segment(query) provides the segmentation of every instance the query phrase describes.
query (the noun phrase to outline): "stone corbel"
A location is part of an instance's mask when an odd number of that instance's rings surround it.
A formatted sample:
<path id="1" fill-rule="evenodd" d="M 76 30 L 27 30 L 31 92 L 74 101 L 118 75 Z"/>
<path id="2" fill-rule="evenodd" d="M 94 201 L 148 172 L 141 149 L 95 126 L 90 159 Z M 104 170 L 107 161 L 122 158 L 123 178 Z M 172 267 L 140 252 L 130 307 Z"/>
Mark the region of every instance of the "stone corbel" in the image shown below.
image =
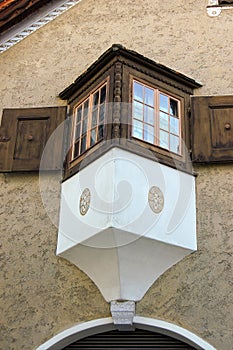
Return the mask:
<path id="1" fill-rule="evenodd" d="M 119 302 L 121 301 L 112 301 L 110 305 L 110 309 L 112 316 L 113 322 L 119 330 L 125 331 L 134 330 L 133 321 L 135 314 L 135 302 L 133 301 L 125 301 Z"/>

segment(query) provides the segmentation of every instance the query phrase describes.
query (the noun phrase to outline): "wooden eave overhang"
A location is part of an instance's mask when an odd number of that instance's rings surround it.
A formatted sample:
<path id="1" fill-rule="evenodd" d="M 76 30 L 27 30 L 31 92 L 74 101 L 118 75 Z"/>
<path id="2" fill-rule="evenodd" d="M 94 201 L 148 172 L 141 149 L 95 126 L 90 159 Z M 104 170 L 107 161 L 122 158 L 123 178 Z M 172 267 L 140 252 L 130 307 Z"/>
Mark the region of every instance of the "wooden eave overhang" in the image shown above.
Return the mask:
<path id="1" fill-rule="evenodd" d="M 60 98 L 64 100 L 70 99 L 78 90 L 96 74 L 108 63 L 115 58 L 120 60 L 120 58 L 129 60 L 146 68 L 150 69 L 159 74 L 165 76 L 178 82 L 182 84 L 188 88 L 192 89 L 201 87 L 202 85 L 191 78 L 188 77 L 183 74 L 156 62 L 143 56 L 134 51 L 126 49 L 126 48 L 119 44 L 114 44 L 106 51 L 82 74 L 70 85 L 62 91 L 59 95 Z"/>

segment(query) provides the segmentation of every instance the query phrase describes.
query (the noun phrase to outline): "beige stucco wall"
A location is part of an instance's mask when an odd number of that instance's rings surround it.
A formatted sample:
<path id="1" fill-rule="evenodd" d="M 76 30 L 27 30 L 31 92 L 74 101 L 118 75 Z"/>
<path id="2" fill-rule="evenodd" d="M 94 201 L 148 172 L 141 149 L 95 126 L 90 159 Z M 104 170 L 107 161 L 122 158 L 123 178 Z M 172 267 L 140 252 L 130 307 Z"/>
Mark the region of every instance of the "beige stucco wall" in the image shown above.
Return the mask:
<path id="1" fill-rule="evenodd" d="M 119 43 L 202 82 L 203 86 L 195 94 L 232 94 L 233 86 L 232 48 L 233 10 L 226 11 L 216 18 L 209 18 L 206 13 L 206 1 L 200 0 L 182 1 L 134 0 L 82 0 L 80 3 L 21 42 L 0 55 L 0 85 L 1 95 L 0 108 L 61 105 L 65 103 L 57 98 L 59 92 L 67 86 L 108 48 L 114 43 Z M 69 263 L 55 256 L 57 229 L 51 222 L 41 201 L 40 188 L 37 174 L 1 174 L 0 181 L 1 210 L 0 208 L 2 266 L 0 270 L 1 277 L 1 316 L 3 327 L 0 343 L 0 348 L 14 350 L 32 350 L 57 333 L 79 322 L 109 316 L 109 307 L 89 278 Z M 198 242 L 198 252 L 191 255 L 163 275 L 150 289 L 144 298 L 137 306 L 137 315 L 159 318 L 183 326 L 210 342 L 219 350 L 230 350 L 232 335 L 232 297 L 230 279 L 232 275 L 232 232 L 233 228 L 232 205 L 232 165 L 222 166 L 198 167 L 197 188 Z M 54 210 L 58 212 L 58 194 L 51 192 L 56 204 Z"/>

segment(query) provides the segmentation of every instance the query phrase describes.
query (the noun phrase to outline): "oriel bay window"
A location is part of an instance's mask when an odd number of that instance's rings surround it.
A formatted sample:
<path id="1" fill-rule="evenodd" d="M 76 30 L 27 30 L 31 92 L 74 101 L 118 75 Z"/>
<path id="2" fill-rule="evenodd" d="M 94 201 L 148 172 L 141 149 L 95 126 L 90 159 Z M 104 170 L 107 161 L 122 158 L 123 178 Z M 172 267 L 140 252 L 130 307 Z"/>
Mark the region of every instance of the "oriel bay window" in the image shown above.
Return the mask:
<path id="1" fill-rule="evenodd" d="M 66 137 L 68 146 L 64 177 L 69 177 L 79 171 L 81 162 L 85 159 L 85 166 L 113 147 L 123 148 L 130 152 L 154 159 L 166 165 L 179 168 L 185 171 L 190 171 L 189 153 L 191 149 L 190 126 L 190 97 L 193 93 L 193 89 L 202 86 L 191 79 L 149 59 L 133 51 L 128 50 L 120 45 L 113 45 L 79 77 L 59 95 L 63 99 L 67 100 L 72 118 L 72 124 Z"/>

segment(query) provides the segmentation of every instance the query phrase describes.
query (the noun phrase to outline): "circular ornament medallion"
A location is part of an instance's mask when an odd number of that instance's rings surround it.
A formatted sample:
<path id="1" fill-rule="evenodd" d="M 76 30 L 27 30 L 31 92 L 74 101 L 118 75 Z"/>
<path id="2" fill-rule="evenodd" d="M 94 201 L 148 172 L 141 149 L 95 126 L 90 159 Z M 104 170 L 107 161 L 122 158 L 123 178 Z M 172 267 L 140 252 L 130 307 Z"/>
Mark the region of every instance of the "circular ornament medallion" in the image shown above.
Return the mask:
<path id="1" fill-rule="evenodd" d="M 80 213 L 81 215 L 85 215 L 89 209 L 90 205 L 91 194 L 89 189 L 87 188 L 85 188 L 82 193 L 80 197 L 80 201 L 79 206 Z"/>
<path id="2" fill-rule="evenodd" d="M 153 212 L 158 214 L 159 213 L 163 210 L 164 204 L 164 197 L 162 192 L 158 187 L 154 186 L 150 188 L 148 195 L 148 199 L 149 205 L 151 209 Z"/>

